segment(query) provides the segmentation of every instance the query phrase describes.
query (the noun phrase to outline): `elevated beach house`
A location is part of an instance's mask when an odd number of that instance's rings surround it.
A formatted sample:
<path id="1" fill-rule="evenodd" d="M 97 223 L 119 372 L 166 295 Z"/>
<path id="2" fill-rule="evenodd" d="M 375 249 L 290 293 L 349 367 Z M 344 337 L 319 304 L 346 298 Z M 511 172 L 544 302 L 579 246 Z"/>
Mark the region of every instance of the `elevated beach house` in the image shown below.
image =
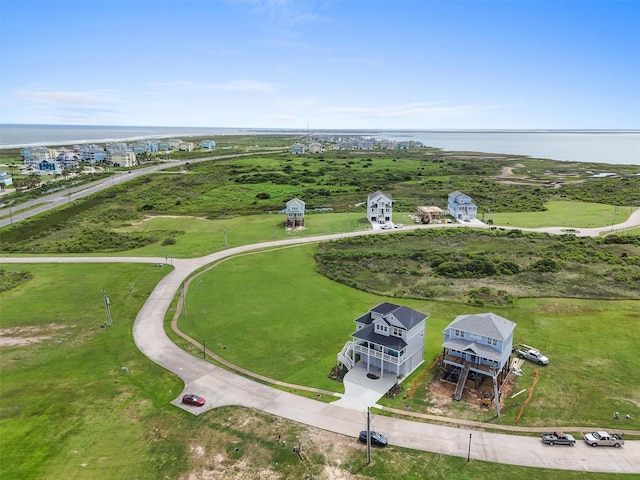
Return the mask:
<path id="1" fill-rule="evenodd" d="M 442 366 L 449 371 L 454 371 L 457 376 L 457 384 L 454 398 L 459 400 L 470 374 L 482 381 L 482 377 L 490 377 L 494 387 L 495 398 L 499 398 L 498 387 L 506 378 L 512 348 L 514 332 L 516 324 L 494 313 L 459 315 L 444 330 L 443 355 Z"/>
<path id="2" fill-rule="evenodd" d="M 385 194 L 379 191 L 377 191 L 368 195 L 367 202 L 367 219 L 373 224 L 383 224 L 392 222 L 392 199 L 390 194 Z"/>
<path id="3" fill-rule="evenodd" d="M 366 313 L 355 320 L 356 326 L 355 332 L 351 334 L 352 340 L 346 343 L 343 349 L 338 355 L 338 363 L 350 370 L 355 367 L 361 367 L 366 368 L 367 373 L 374 373 L 381 378 L 387 375 L 392 375 L 399 379 L 405 378 L 423 363 L 424 359 L 425 328 L 427 315 L 407 307 L 384 302 L 376 306 Z"/>
<path id="4" fill-rule="evenodd" d="M 293 228 L 305 226 L 304 225 L 305 202 L 297 198 L 293 198 L 286 203 L 285 213 L 287 217 L 286 222 L 286 228 Z"/>
<path id="5" fill-rule="evenodd" d="M 476 219 L 478 207 L 475 205 L 470 197 L 458 191 L 454 191 L 448 195 L 448 206 L 447 213 L 452 216 L 457 220 L 467 221 Z"/>

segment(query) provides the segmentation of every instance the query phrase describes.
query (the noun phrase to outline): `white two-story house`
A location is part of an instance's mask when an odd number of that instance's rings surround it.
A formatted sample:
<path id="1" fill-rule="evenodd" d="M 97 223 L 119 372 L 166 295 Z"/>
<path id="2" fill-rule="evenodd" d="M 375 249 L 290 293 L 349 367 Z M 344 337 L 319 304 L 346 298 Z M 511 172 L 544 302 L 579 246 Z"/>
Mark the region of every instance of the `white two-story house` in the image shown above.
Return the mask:
<path id="1" fill-rule="evenodd" d="M 470 197 L 458 191 L 454 191 L 448 195 L 448 206 L 447 213 L 452 216 L 457 220 L 474 220 L 476 219 L 478 207 L 475 205 Z"/>
<path id="2" fill-rule="evenodd" d="M 378 305 L 365 314 L 355 320 L 357 330 L 351 334 L 352 340 L 348 342 L 338 355 L 338 363 L 350 370 L 356 366 L 366 368 L 367 373 L 374 373 L 382 378 L 387 375 L 392 375 L 400 381 L 408 376 L 424 362 L 424 356 L 425 330 L 427 315 L 407 307 L 384 302 Z"/>
<path id="3" fill-rule="evenodd" d="M 508 372 L 509 362 L 512 349 L 514 332 L 516 324 L 494 313 L 460 315 L 444 329 L 443 356 L 442 364 L 446 368 L 453 368 L 459 371 L 456 390 L 454 398 L 460 399 L 467 379 L 470 372 L 491 377 L 496 391 L 494 395 L 498 398 L 497 385 L 505 379 Z"/>
<path id="4" fill-rule="evenodd" d="M 379 191 L 377 191 L 368 195 L 367 202 L 367 219 L 373 224 L 383 224 L 392 222 L 392 199 L 390 194 L 385 194 Z"/>

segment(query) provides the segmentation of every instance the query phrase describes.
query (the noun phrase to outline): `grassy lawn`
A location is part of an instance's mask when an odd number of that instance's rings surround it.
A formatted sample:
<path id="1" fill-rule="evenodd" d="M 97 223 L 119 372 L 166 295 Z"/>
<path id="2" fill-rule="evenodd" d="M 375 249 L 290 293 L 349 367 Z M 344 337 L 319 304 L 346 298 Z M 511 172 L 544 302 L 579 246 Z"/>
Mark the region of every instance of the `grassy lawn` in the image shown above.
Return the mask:
<path id="1" fill-rule="evenodd" d="M 153 441 L 153 430 L 158 422 L 183 422 L 185 416 L 167 404 L 182 387 L 180 380 L 146 359 L 136 348 L 131 337 L 132 323 L 148 294 L 166 271 L 147 265 L 100 264 L 96 265 L 15 265 L 6 269 L 31 272 L 33 278 L 16 288 L 0 293 L 1 312 L 0 321 L 4 340 L 37 340 L 32 344 L 3 345 L 0 349 L 2 364 L 0 443 L 3 479 L 57 478 L 160 478 L 159 474 L 180 471 L 172 464 L 183 455 L 181 443 L 171 440 L 160 443 Z M 101 289 L 109 294 L 114 328 L 100 328 L 107 317 Z M 128 366 L 130 373 L 121 373 L 122 366 Z"/>
<path id="2" fill-rule="evenodd" d="M 336 356 L 354 329 L 354 319 L 378 303 L 386 300 L 409 306 L 429 315 L 427 323 L 425 367 L 442 351 L 442 331 L 457 315 L 492 311 L 517 323 L 516 340 L 535 345 L 551 357 L 551 364 L 543 369 L 533 399 L 519 423 L 531 425 L 552 425 L 556 423 L 580 425 L 620 425 L 611 420 L 612 411 L 637 412 L 640 399 L 640 373 L 635 366 L 640 334 L 637 328 L 638 301 L 613 301 L 546 299 L 520 299 L 510 308 L 472 307 L 464 304 L 387 298 L 371 295 L 329 280 L 314 270 L 314 245 L 241 256 L 224 262 L 193 281 L 188 294 L 188 316 L 179 320 L 180 327 L 195 339 L 205 338 L 208 345 L 222 345 L 218 353 L 228 360 L 258 373 L 283 381 L 342 392 L 342 385 L 328 379 L 327 375 L 336 362 Z M 411 400 L 414 410 L 427 411 L 435 400 L 426 389 L 428 377 Z M 457 404 L 447 414 L 483 420 L 488 415 Z M 516 380 L 516 391 L 531 386 L 533 365 L 525 364 L 524 375 Z M 509 424 L 513 423 L 519 408 L 510 410 L 498 421 Z M 403 400 L 398 398 L 389 405 L 402 408 Z M 634 415 L 631 428 L 637 428 L 639 415 Z M 511 402 L 521 404 L 522 396 Z M 407 379 L 405 388 L 414 380 Z"/>
<path id="3" fill-rule="evenodd" d="M 490 216 L 495 225 L 507 225 L 528 228 L 535 228 L 555 226 L 563 226 L 577 228 L 589 228 L 602 227 L 623 222 L 627 219 L 634 209 L 633 207 L 616 207 L 610 205 L 595 203 L 564 201 L 550 201 L 545 203 L 546 211 L 540 212 L 498 213 L 491 212 Z M 485 222 L 489 217 L 485 215 Z"/>
<path id="4" fill-rule="evenodd" d="M 372 229 L 363 211 L 344 213 L 319 213 L 305 214 L 305 229 L 294 231 L 285 230 L 283 223 L 285 215 L 277 213 L 266 215 L 236 216 L 222 220 L 213 220 L 188 217 L 152 217 L 146 220 L 118 230 L 124 232 L 180 231 L 184 233 L 175 236 L 176 244 L 163 246 L 159 243 L 123 252 L 128 256 L 168 256 L 174 258 L 192 258 L 202 256 L 228 248 L 244 245 L 290 238 L 295 238 Z M 396 212 L 393 217 L 396 222 L 406 224 L 410 223 L 409 213 Z"/>
<path id="5" fill-rule="evenodd" d="M 563 479 L 585 479 L 584 473 L 500 465 L 390 447 L 374 451 L 372 464 L 366 465 L 364 448 L 351 438 L 315 429 L 242 408 L 221 408 L 196 417 L 168 404 L 182 388 L 181 381 L 144 357 L 136 348 L 131 337 L 132 320 L 148 294 L 164 272 L 149 265 L 14 264 L 7 270 L 29 272 L 33 278 L 0 294 L 2 341 L 36 339 L 33 344 L 0 346 L 2 381 L 0 385 L 0 446 L 2 453 L 1 479 L 122 479 L 206 478 L 214 473 L 219 477 L 240 479 L 275 478 L 290 480 L 321 477 L 327 470 L 354 480 L 381 478 L 392 480 L 486 478 L 493 476 Z M 100 328 L 106 316 L 101 290 L 105 289 L 112 301 L 113 328 Z M 288 448 L 283 448 L 278 436 L 290 446 L 300 441 L 307 459 L 304 463 Z M 624 478 L 620 475 L 589 474 L 591 480 Z M 354 301 L 360 294 L 353 292 L 348 302 L 357 311 Z M 364 309 L 372 299 L 362 295 Z M 129 367 L 129 373 L 122 373 L 121 366 Z M 344 286 L 338 293 L 347 294 Z"/>

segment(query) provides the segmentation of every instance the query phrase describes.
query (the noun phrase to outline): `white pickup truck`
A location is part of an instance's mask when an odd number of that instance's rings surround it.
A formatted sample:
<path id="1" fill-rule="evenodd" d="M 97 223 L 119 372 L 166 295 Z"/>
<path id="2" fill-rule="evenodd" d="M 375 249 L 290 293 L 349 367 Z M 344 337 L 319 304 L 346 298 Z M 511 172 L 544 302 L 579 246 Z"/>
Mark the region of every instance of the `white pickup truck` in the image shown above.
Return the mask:
<path id="1" fill-rule="evenodd" d="M 538 350 L 532 347 L 522 344 L 514 346 L 513 351 L 521 358 L 527 359 L 536 363 L 540 365 L 546 365 L 549 363 L 549 359 L 545 356 Z"/>
<path id="2" fill-rule="evenodd" d="M 619 447 L 624 444 L 624 440 L 621 434 L 610 434 L 604 431 L 595 431 L 597 432 L 589 433 L 584 435 L 584 439 L 587 444 L 593 447 L 602 446 L 608 446 Z"/>

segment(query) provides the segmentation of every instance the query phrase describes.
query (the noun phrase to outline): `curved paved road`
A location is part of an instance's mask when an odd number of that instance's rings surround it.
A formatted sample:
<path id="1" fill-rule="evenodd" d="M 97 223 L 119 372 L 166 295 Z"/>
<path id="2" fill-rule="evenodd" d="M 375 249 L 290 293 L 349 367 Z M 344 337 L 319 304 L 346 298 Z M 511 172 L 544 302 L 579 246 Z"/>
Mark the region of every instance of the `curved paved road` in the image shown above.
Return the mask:
<path id="1" fill-rule="evenodd" d="M 134 340 L 139 349 L 150 359 L 179 376 L 185 383 L 185 391 L 199 391 L 209 400 L 205 410 L 181 405 L 178 396 L 172 403 L 197 415 L 209 409 L 227 405 L 253 408 L 301 423 L 354 437 L 365 425 L 364 413 L 281 391 L 222 369 L 179 348 L 167 336 L 163 325 L 165 314 L 184 281 L 197 269 L 224 258 L 253 250 L 323 241 L 350 236 L 381 233 L 371 230 L 270 242 L 233 248 L 196 259 L 173 259 L 174 270 L 160 281 L 136 317 L 133 329 Z M 572 470 L 623 473 L 640 473 L 640 441 L 627 441 L 623 449 L 591 448 L 580 442 L 573 448 L 543 446 L 537 438 L 518 436 L 430 424 L 383 416 L 375 416 L 373 424 L 375 429 L 385 432 L 395 445 L 413 449 L 471 458 L 492 462 L 526 466 Z M 12 257 L 2 259 L 3 263 L 79 262 L 94 263 L 123 262 L 162 263 L 165 259 L 142 257 L 49 257 L 27 258 Z M 640 224 L 640 209 L 624 225 Z M 576 234 L 595 234 L 581 231 Z"/>

